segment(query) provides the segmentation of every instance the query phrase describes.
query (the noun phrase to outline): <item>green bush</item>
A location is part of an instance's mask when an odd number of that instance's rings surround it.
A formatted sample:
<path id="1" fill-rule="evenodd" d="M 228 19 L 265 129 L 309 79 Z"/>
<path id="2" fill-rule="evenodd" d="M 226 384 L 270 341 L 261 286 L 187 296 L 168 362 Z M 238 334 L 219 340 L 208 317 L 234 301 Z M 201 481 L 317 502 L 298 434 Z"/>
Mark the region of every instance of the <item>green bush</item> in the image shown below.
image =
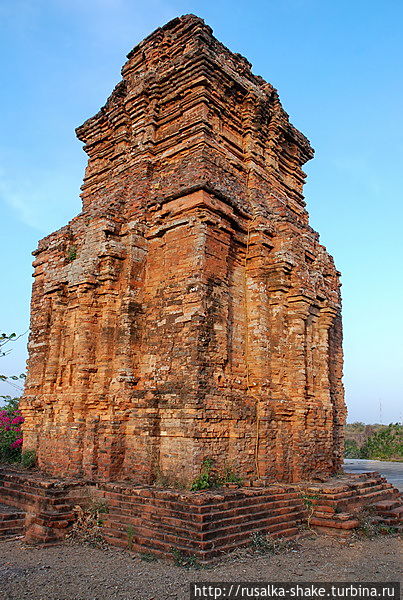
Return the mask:
<path id="1" fill-rule="evenodd" d="M 22 451 L 20 459 L 20 462 L 23 467 L 29 469 L 33 468 L 36 464 L 36 454 L 34 450 L 29 450 L 25 451 Z"/>
<path id="2" fill-rule="evenodd" d="M 18 408 L 18 399 L 13 398 L 8 400 L 0 412 L 0 462 L 19 462 L 21 458 L 22 436 L 21 426 L 24 420 Z"/>
<path id="3" fill-rule="evenodd" d="M 384 460 L 394 459 L 403 460 L 403 425 L 396 423 L 392 423 L 383 429 L 371 435 L 363 445 L 360 452 L 360 457 L 367 459 L 386 459 Z"/>
<path id="4" fill-rule="evenodd" d="M 212 472 L 214 461 L 209 458 L 205 458 L 202 463 L 200 475 L 193 481 L 191 488 L 192 491 L 196 491 L 210 488 L 218 486 L 217 478 L 216 474 Z"/>
<path id="5" fill-rule="evenodd" d="M 223 470 L 218 471 L 212 458 L 205 458 L 202 463 L 200 474 L 193 482 L 191 486 L 191 491 L 196 491 L 220 487 L 226 484 L 235 484 L 238 486 L 242 486 L 242 479 L 234 472 L 232 468 L 227 467 Z"/>
<path id="6" fill-rule="evenodd" d="M 344 454 L 345 458 L 361 458 L 361 452 L 359 447 L 356 441 L 354 440 L 346 439 L 345 442 L 345 450 Z"/>

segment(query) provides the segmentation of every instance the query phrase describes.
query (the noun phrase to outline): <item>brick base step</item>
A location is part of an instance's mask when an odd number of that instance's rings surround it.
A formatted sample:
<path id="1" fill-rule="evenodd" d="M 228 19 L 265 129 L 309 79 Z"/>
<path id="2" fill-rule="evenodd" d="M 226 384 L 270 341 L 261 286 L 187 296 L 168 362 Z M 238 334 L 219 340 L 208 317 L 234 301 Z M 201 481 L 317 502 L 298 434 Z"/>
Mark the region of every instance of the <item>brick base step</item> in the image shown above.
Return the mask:
<path id="1" fill-rule="evenodd" d="M 347 539 L 351 536 L 353 529 L 334 528 L 326 526 L 313 526 L 312 529 L 317 533 L 323 534 L 327 536 L 336 537 Z"/>
<path id="2" fill-rule="evenodd" d="M 390 510 L 397 509 L 402 507 L 402 502 L 400 499 L 396 498 L 397 499 L 381 501 L 373 503 L 370 506 L 380 513 L 383 512 L 389 512 Z"/>
<path id="3" fill-rule="evenodd" d="M 22 536 L 24 532 L 25 518 L 25 512 L 19 510 L 13 507 L 4 504 L 0 504 L 0 539 L 6 539 L 18 536 Z"/>
<path id="4" fill-rule="evenodd" d="M 104 517 L 103 534 L 107 542 L 140 552 L 150 552 L 163 556 L 169 556 L 172 548 L 194 555 L 202 562 L 208 562 L 224 553 L 250 544 L 252 533 L 280 537 L 291 537 L 298 534 L 300 524 L 305 522 L 312 530 L 338 536 L 346 536 L 359 525 L 357 514 L 372 504 L 372 517 L 386 527 L 401 528 L 403 503 L 400 493 L 377 473 L 357 475 L 347 474 L 335 477 L 323 482 L 302 482 L 298 484 L 276 484 L 260 487 L 194 492 L 164 489 L 118 482 L 111 483 L 57 480 L 41 474 L 30 474 L 0 468 L 0 499 L 6 506 L 0 507 L 0 536 L 24 535 L 27 541 L 43 544 L 52 544 L 62 540 L 76 517 L 75 504 L 85 507 L 93 501 L 105 503 L 109 511 Z M 31 516 L 25 520 L 25 511 Z M 313 497 L 312 505 L 306 502 Z"/>
<path id="5" fill-rule="evenodd" d="M 359 526 L 359 513 L 369 508 L 377 514 L 383 525 L 388 526 L 400 526 L 403 511 L 402 507 L 403 503 L 400 492 L 376 472 L 356 475 L 348 474 L 321 484 L 307 486 L 304 491 L 314 497 L 313 506 L 313 513 L 309 521 L 311 526 L 318 532 L 332 535 L 345 536 Z"/>
<path id="6" fill-rule="evenodd" d="M 140 536 L 134 536 L 133 541 L 129 540 L 126 532 L 111 529 L 107 528 L 103 535 L 104 540 L 112 545 L 131 550 L 135 552 L 149 552 L 161 557 L 170 557 L 172 549 L 179 550 L 185 555 L 193 555 L 202 563 L 207 563 L 216 558 L 232 551 L 237 548 L 246 547 L 252 545 L 252 537 L 253 529 L 248 537 L 243 536 L 242 539 L 234 540 L 230 543 L 224 543 L 216 547 L 214 543 L 209 547 L 203 548 L 201 543 L 193 547 L 177 541 L 171 545 L 171 551 L 167 543 L 167 539 L 159 540 L 155 538 L 147 538 Z M 294 523 L 284 523 L 277 525 L 277 529 L 267 533 L 270 538 L 277 539 L 291 539 L 297 536 L 299 532 L 298 526 Z"/>
<path id="7" fill-rule="evenodd" d="M 330 530 L 338 529 L 347 530 L 351 530 L 357 528 L 359 525 L 359 521 L 350 516 L 344 520 L 329 519 L 325 519 L 317 518 L 313 517 L 310 521 L 310 526 L 315 527 L 327 528 Z"/>
<path id="8" fill-rule="evenodd" d="M 389 511 L 388 516 L 395 519 L 396 521 L 403 522 L 403 505 L 400 506 Z"/>
<path id="9" fill-rule="evenodd" d="M 386 527 L 394 527 L 396 530 L 401 532 L 403 529 L 403 501 L 398 499 L 392 499 L 374 503 L 368 506 L 377 514 L 376 521 L 377 523 Z"/>
<path id="10" fill-rule="evenodd" d="M 339 493 L 332 495 L 332 501 L 338 503 L 342 502 L 347 505 L 358 500 L 362 503 L 363 502 L 392 497 L 398 497 L 396 490 L 389 484 L 382 484 L 375 486 L 375 485 L 368 488 L 362 488 L 358 490 L 353 489 L 348 491 Z"/>
<path id="11" fill-rule="evenodd" d="M 393 531 L 399 532 L 403 531 L 403 524 L 400 522 L 395 520 L 377 516 L 371 519 L 371 523 L 376 525 L 380 527 L 381 529 L 383 525 L 386 529 L 391 529 L 392 527 Z"/>
<path id="12" fill-rule="evenodd" d="M 209 562 L 217 557 L 225 555 L 233 551 L 237 548 L 245 548 L 251 546 L 251 538 L 244 540 L 236 543 L 236 545 L 232 544 L 224 545 L 218 548 L 210 550 L 206 553 L 204 560 L 202 558 L 201 562 Z M 283 524 L 281 528 L 276 531 L 270 532 L 268 533 L 268 537 L 275 539 L 292 539 L 296 537 L 299 532 L 299 528 L 290 524 L 287 526 Z"/>

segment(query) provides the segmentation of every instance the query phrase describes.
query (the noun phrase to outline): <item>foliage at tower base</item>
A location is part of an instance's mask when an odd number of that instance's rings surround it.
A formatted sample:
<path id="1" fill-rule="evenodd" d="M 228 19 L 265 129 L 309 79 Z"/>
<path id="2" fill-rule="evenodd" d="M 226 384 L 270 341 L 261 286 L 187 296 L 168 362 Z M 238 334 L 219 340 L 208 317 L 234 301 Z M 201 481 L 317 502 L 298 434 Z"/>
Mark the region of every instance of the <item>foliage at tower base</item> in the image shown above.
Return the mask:
<path id="1" fill-rule="evenodd" d="M 21 458 L 21 450 L 23 441 L 22 436 L 21 426 L 24 421 L 20 411 L 18 409 L 18 398 L 15 398 L 7 400 L 6 404 L 0 412 L 0 462 L 19 462 Z"/>
<path id="2" fill-rule="evenodd" d="M 23 436 L 21 427 L 24 421 L 24 419 L 19 408 L 19 398 L 8 395 L 2 395 L 0 398 L 3 399 L 4 403 L 0 410 L 0 462 L 15 463 L 20 463 L 24 466 L 31 467 L 35 462 L 35 458 L 32 452 L 22 452 Z M 5 345 L 11 341 L 15 341 L 20 337 L 13 333 L 9 334 L 3 333 L 0 336 L 0 357 L 4 357 L 9 351 L 4 349 Z M 8 376 L 0 373 L 0 381 L 7 382 L 18 391 L 23 392 L 22 388 L 15 382 L 25 378 L 25 374 L 15 375 Z"/>
<path id="3" fill-rule="evenodd" d="M 378 426 L 369 426 L 375 429 L 361 444 L 355 439 L 348 438 L 348 429 L 360 424 L 347 425 L 346 439 L 345 444 L 345 457 L 349 458 L 389 460 L 403 461 L 403 425 L 399 423 L 392 423 L 387 426 L 380 425 Z"/>

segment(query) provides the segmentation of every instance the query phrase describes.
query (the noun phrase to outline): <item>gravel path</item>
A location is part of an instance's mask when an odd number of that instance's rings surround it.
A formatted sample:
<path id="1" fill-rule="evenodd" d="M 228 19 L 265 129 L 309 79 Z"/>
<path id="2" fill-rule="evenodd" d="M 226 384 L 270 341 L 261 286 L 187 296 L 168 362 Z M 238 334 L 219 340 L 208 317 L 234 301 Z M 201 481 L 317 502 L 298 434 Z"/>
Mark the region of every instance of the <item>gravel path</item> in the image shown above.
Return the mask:
<path id="1" fill-rule="evenodd" d="M 7 541 L 0 543 L 0 600 L 132 600 L 189 600 L 189 582 L 194 581 L 331 581 L 398 581 L 403 570 L 402 540 L 394 536 L 381 536 L 371 539 L 359 539 L 348 543 L 323 536 L 312 536 L 300 540 L 291 551 L 274 555 L 249 555 L 244 551 L 226 558 L 212 567 L 200 570 L 183 568 L 164 561 L 145 562 L 136 555 L 115 548 L 97 549 L 75 543 L 66 543 L 57 547 L 41 548 L 29 547 L 18 541 Z"/>

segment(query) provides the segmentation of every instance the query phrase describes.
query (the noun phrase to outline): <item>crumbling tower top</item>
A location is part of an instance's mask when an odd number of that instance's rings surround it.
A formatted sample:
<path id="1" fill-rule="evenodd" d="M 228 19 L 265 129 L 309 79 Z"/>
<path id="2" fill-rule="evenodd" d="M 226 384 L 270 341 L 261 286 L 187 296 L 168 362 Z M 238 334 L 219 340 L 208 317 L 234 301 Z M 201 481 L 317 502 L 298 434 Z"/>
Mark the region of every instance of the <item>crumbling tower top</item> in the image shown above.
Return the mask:
<path id="1" fill-rule="evenodd" d="M 308 139 L 291 125 L 273 86 L 252 73 L 250 63 L 241 55 L 232 53 L 213 36 L 211 28 L 195 15 L 186 15 L 171 21 L 151 34 L 128 54 L 128 60 L 121 70 L 123 78 L 100 111 L 77 129 L 77 135 L 84 143 L 90 159 L 83 188 L 84 209 L 89 206 L 96 190 L 116 172 L 121 172 L 128 163 L 142 163 L 150 185 L 148 196 L 152 193 L 157 203 L 162 198 L 157 182 L 152 182 L 151 171 L 172 154 L 180 152 L 183 171 L 187 163 L 195 174 L 191 185 L 219 189 L 228 196 L 235 194 L 225 189 L 223 172 L 215 182 L 208 163 L 212 154 L 218 154 L 224 159 L 232 162 L 245 179 L 252 168 L 266 179 L 270 179 L 271 184 L 298 213 L 304 213 L 302 187 L 305 175 L 300 167 L 314 155 Z M 189 176 L 177 178 L 189 188 Z M 196 152 L 200 159 L 196 166 L 194 158 Z"/>

